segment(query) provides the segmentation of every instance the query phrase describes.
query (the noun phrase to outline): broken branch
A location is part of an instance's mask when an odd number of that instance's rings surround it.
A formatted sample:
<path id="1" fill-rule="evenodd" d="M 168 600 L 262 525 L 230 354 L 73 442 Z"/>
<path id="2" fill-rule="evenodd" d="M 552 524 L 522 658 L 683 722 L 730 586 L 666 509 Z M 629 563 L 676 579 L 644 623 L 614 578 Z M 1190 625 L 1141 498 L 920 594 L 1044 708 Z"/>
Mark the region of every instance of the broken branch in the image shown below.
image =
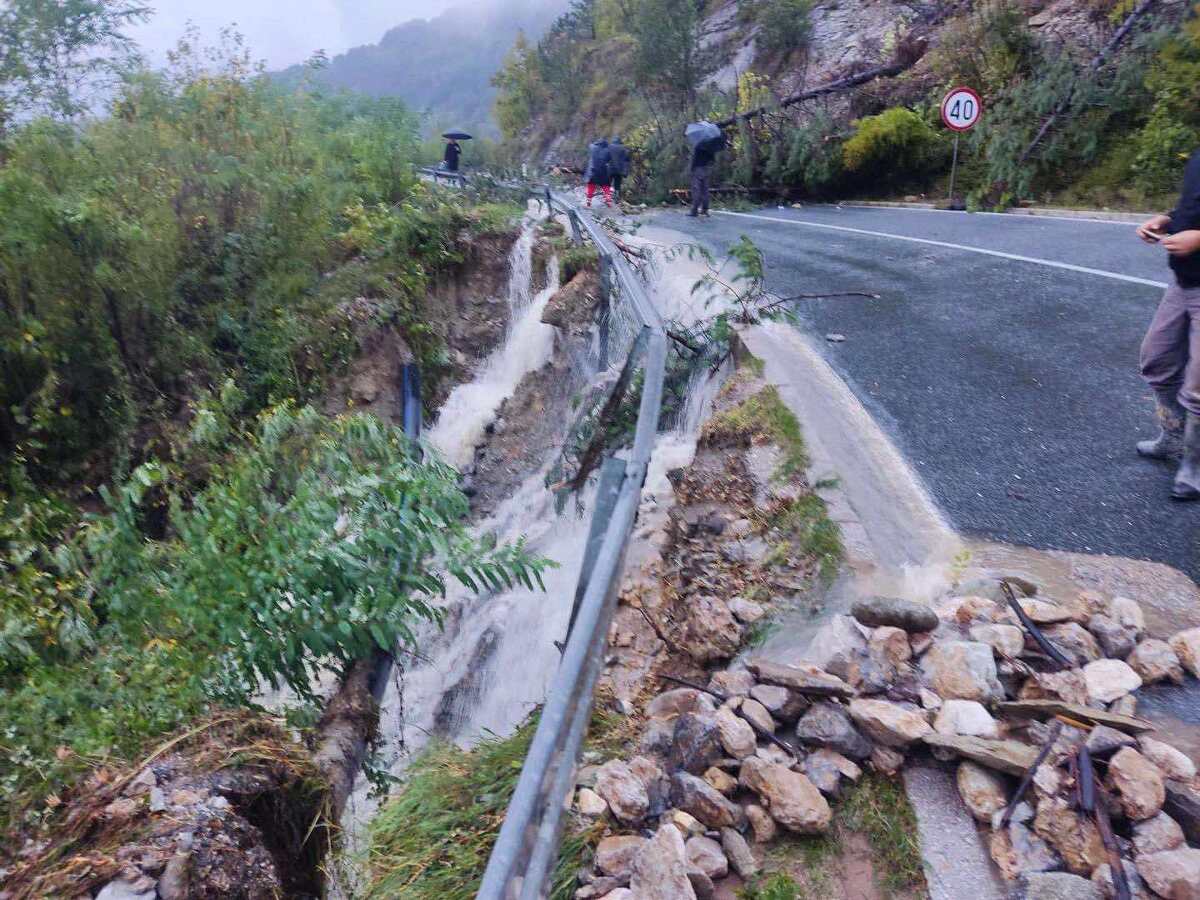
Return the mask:
<path id="1" fill-rule="evenodd" d="M 1071 668 L 1071 662 L 1049 641 L 1021 607 L 1009 582 L 1005 580 L 1001 584 L 1009 604 L 1025 629 L 1050 658 L 1064 669 Z"/>
<path id="2" fill-rule="evenodd" d="M 1005 809 L 1000 821 L 1000 830 L 1006 828 L 1016 807 L 1020 802 L 1030 785 L 1038 768 L 1045 760 L 1061 733 L 1063 723 L 1055 722 L 1051 729 L 1049 736 L 1032 764 L 1027 770 L 1009 804 Z"/>

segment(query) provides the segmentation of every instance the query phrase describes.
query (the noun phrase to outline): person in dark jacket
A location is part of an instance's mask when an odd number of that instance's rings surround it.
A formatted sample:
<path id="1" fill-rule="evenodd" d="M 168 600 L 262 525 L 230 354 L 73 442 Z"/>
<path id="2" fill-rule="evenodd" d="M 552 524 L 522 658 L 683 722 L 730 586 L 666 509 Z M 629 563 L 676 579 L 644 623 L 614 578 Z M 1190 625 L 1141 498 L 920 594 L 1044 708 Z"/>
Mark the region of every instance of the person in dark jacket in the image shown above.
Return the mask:
<path id="1" fill-rule="evenodd" d="M 721 136 L 698 142 L 693 149 L 689 167 L 691 178 L 691 209 L 689 217 L 709 216 L 710 185 L 711 171 L 716 155 L 727 147 L 723 133 Z"/>
<path id="2" fill-rule="evenodd" d="M 450 139 L 446 146 L 444 154 L 444 167 L 446 171 L 453 172 L 457 172 L 459 168 L 459 161 L 461 154 L 461 145 L 454 139 Z"/>
<path id="3" fill-rule="evenodd" d="M 619 201 L 624 178 L 629 174 L 631 166 L 631 158 L 629 150 L 623 143 L 619 136 L 614 136 L 609 145 L 610 156 L 611 160 L 610 165 L 611 182 L 614 196 Z"/>
<path id="4" fill-rule="evenodd" d="M 1195 151 L 1186 166 L 1180 202 L 1172 212 L 1151 218 L 1136 229 L 1141 240 L 1162 246 L 1168 254 L 1174 282 L 1167 289 L 1141 346 L 1140 371 L 1156 395 L 1160 434 L 1156 439 L 1139 442 L 1136 450 L 1145 457 L 1162 460 L 1181 459 L 1171 494 L 1175 500 L 1192 501 L 1200 499 L 1200 150 Z"/>
<path id="5" fill-rule="evenodd" d="M 606 206 L 612 207 L 611 164 L 611 156 L 608 142 L 602 138 L 593 142 L 589 147 L 589 154 L 585 169 L 584 179 L 586 183 L 586 206 L 591 207 L 593 198 L 598 187 L 603 191 Z"/>

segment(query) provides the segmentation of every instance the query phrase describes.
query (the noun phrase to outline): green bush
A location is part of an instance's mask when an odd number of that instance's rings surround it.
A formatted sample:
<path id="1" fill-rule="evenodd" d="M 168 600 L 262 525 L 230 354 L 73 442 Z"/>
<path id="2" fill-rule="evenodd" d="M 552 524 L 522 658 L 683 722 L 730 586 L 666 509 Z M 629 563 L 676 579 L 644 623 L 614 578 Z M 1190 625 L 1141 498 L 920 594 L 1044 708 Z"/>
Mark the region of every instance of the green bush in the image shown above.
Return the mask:
<path id="1" fill-rule="evenodd" d="M 788 53 L 806 46 L 811 34 L 811 25 L 810 18 L 811 4 L 810 0 L 766 0 L 757 5 L 756 17 L 759 27 L 757 42 L 765 51 L 777 53 Z"/>
<path id="2" fill-rule="evenodd" d="M 264 684 L 285 685 L 309 700 L 321 671 L 339 671 L 374 650 L 413 645 L 417 623 L 440 621 L 434 600 L 445 591 L 445 572 L 473 590 L 497 590 L 518 581 L 532 588 L 545 563 L 529 558 L 521 545 L 495 546 L 472 537 L 462 522 L 468 509 L 456 471 L 434 460 L 417 461 L 402 433 L 365 414 L 333 420 L 286 402 L 261 414 L 254 429 L 242 435 L 233 412 L 244 399 L 230 383 L 220 396 L 198 407 L 185 446 L 177 448 L 172 463 L 150 461 L 136 468 L 126 482 L 99 491 L 109 512 L 85 517 L 57 544 L 61 514 L 45 505 L 10 504 L 0 526 L 5 565 L 0 572 L 0 737 L 7 750 L 0 762 L 0 783 L 13 799 L 40 785 L 53 785 L 63 766 L 56 749 L 68 746 L 71 759 L 128 754 L 149 738 L 184 722 L 211 701 L 246 704 Z"/>
<path id="3" fill-rule="evenodd" d="M 1006 0 L 988 0 L 973 11 L 950 21 L 940 32 L 937 45 L 929 52 L 928 59 L 930 68 L 942 84 L 966 83 L 989 97 L 1012 84 L 1014 80 L 1030 72 L 1037 59 L 1037 45 L 1027 22 L 1027 13 L 1016 3 Z"/>
<path id="4" fill-rule="evenodd" d="M 1166 42 L 1147 75 L 1147 86 L 1154 96 L 1154 103 L 1146 125 L 1135 135 L 1136 157 L 1133 166 L 1139 185 L 1148 192 L 1163 193 L 1177 189 L 1181 178 L 1182 163 L 1200 144 L 1200 18 L 1195 17 L 1200 11 L 1199 5 L 1189 21 L 1185 22 L 1176 36 Z"/>
<path id="5" fill-rule="evenodd" d="M 856 123 L 854 132 L 842 147 L 842 159 L 845 169 L 860 181 L 874 186 L 898 184 L 917 176 L 938 171 L 945 161 L 945 145 L 941 136 L 918 114 L 907 108 L 895 107 L 876 115 L 862 118 Z"/>
<path id="6" fill-rule="evenodd" d="M 768 180 L 779 185 L 799 188 L 806 194 L 817 196 L 827 195 L 835 191 L 844 174 L 842 142 L 832 118 L 825 113 L 821 113 L 804 125 L 786 133 L 782 140 L 773 142 L 765 173 Z"/>

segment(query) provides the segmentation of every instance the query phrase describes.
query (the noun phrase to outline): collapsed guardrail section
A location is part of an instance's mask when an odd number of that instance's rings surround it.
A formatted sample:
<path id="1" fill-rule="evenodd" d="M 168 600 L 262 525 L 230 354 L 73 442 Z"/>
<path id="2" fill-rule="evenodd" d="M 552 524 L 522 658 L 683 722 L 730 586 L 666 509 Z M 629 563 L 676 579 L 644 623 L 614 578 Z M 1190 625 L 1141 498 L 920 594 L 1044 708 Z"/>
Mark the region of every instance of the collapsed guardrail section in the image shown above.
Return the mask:
<path id="1" fill-rule="evenodd" d="M 574 786 L 574 772 L 591 713 L 594 689 L 601 669 L 608 630 L 613 616 L 626 548 L 633 528 L 661 414 L 668 342 L 663 324 L 637 275 L 597 221 L 580 215 L 575 205 L 547 188 L 533 195 L 554 211 L 567 215 L 575 242 L 590 241 L 599 253 L 603 275 L 614 300 L 638 326 L 627 365 L 642 364 L 644 379 L 632 449 L 626 459 L 611 457 L 601 466 L 600 481 L 564 653 L 478 892 L 478 900 L 539 900 L 548 894 L 558 854 L 567 799 Z"/>

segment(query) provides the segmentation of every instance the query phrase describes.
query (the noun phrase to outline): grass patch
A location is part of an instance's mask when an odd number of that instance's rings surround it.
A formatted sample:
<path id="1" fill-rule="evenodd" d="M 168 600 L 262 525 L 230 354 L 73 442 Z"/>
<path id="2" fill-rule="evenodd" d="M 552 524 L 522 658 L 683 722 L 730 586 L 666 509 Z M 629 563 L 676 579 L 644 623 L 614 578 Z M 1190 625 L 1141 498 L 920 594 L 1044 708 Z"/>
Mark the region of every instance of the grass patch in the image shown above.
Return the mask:
<path id="1" fill-rule="evenodd" d="M 905 794 L 900 780 L 869 772 L 849 791 L 838 809 L 839 826 L 862 832 L 868 838 L 875 858 L 877 876 L 883 888 L 890 893 L 923 887 L 924 879 L 915 814 Z"/>
<path id="2" fill-rule="evenodd" d="M 841 878 L 839 859 L 844 841 L 852 833 L 863 834 L 870 845 L 876 880 L 885 897 L 923 894 L 924 882 L 915 817 L 898 779 L 890 779 L 877 773 L 865 773 L 857 783 L 849 787 L 841 799 L 833 803 L 835 823 L 828 834 L 817 836 L 784 836 L 768 849 L 763 873 L 741 891 L 740 896 L 746 900 L 824 900 L 834 894 L 833 886 Z"/>
<path id="3" fill-rule="evenodd" d="M 537 726 L 536 714 L 508 738 L 491 737 L 468 751 L 443 743 L 431 747 L 411 765 L 402 788 L 386 802 L 371 824 L 367 868 L 369 881 L 362 894 L 363 900 L 403 897 L 407 900 L 470 900 L 474 898 Z M 568 820 L 550 893 L 551 900 L 570 900 L 575 892 L 577 871 L 590 860 L 591 851 L 604 832 L 603 822 L 580 828 Z M 636 734 L 640 722 L 610 709 L 602 696 L 597 698 L 584 748 L 612 757 L 623 753 Z"/>
<path id="4" fill-rule="evenodd" d="M 479 204 L 470 209 L 468 216 L 469 227 L 475 234 L 486 235 L 503 234 L 511 232 L 524 213 L 523 206 L 513 202 L 488 202 Z"/>
<path id="5" fill-rule="evenodd" d="M 823 578 L 832 580 L 845 553 L 839 527 L 829 518 L 825 502 L 815 493 L 805 493 L 795 498 L 784 501 L 763 514 L 762 521 L 765 530 L 772 530 L 787 538 L 788 543 L 778 547 L 778 554 L 786 556 L 794 546 L 817 561 Z"/>
<path id="6" fill-rule="evenodd" d="M 769 440 L 781 448 L 783 458 L 774 474 L 777 479 L 786 480 L 805 471 L 810 461 L 799 422 L 783 402 L 775 386 L 767 386 L 734 406 L 713 416 L 706 424 L 702 433 L 702 441 L 711 446 L 752 443 L 757 440 Z"/>
<path id="7" fill-rule="evenodd" d="M 560 284 L 565 285 L 581 271 L 594 270 L 599 266 L 599 252 L 590 244 L 580 244 L 578 245 L 570 245 L 559 251 Z"/>

